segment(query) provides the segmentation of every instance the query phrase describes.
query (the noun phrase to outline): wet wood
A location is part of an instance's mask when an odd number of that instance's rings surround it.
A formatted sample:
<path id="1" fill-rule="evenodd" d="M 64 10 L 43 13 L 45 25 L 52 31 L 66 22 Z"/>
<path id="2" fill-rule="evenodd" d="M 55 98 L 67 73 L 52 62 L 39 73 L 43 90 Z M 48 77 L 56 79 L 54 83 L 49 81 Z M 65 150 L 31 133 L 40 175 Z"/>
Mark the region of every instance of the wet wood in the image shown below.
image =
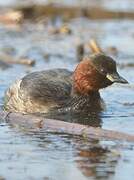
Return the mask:
<path id="1" fill-rule="evenodd" d="M 0 23 L 7 24 L 13 24 L 16 23 L 14 24 L 19 23 L 22 21 L 23 17 L 23 16 L 22 12 L 18 11 L 10 11 L 6 12 L 2 14 L 0 14 Z"/>
<path id="2" fill-rule="evenodd" d="M 23 15 L 24 13 L 24 18 L 30 18 L 34 19 L 38 17 L 55 16 L 62 16 L 66 18 L 72 18 L 77 17 L 84 16 L 91 19 L 123 19 L 125 18 L 134 19 L 134 12 L 119 11 L 115 11 L 109 10 L 103 8 L 97 7 L 90 7 L 70 6 L 58 5 L 51 3 L 52 4 L 44 5 L 30 5 L 18 7 L 15 7 L 15 10 L 18 10 L 22 12 Z"/>
<path id="3" fill-rule="evenodd" d="M 88 45 L 92 52 L 95 53 L 103 53 L 102 49 L 101 48 L 95 39 L 91 39 Z"/>
<path id="4" fill-rule="evenodd" d="M 62 121 L 57 120 L 47 119 L 43 117 L 31 115 L 25 115 L 18 113 L 12 113 L 1 111 L 0 112 L 0 119 L 7 122 L 8 123 L 13 126 L 20 126 L 29 129 L 29 128 L 36 131 L 40 129 L 41 129 L 48 132 L 59 133 L 65 133 L 73 135 L 77 135 L 85 137 L 90 139 L 90 138 L 102 140 L 102 139 L 109 140 L 114 140 L 123 141 L 134 142 L 134 135 L 132 135 L 125 133 L 120 132 L 111 130 L 106 130 L 101 128 L 97 128 L 84 125 L 82 125 L 74 123 L 70 123 Z"/>
<path id="5" fill-rule="evenodd" d="M 6 54 L 0 54 L 0 59 L 4 62 L 11 64 L 20 64 L 24 65 L 33 66 L 35 64 L 35 60 L 33 60 L 26 58 L 16 58 Z"/>
<path id="6" fill-rule="evenodd" d="M 87 45 L 90 49 L 91 49 L 92 53 L 105 53 L 102 49 L 99 44 L 96 40 L 97 39 L 91 39 Z M 111 54 L 115 56 L 118 54 L 118 51 L 116 47 L 115 46 L 111 46 L 107 48 L 106 51 L 106 52 Z"/>
<path id="7" fill-rule="evenodd" d="M 62 26 L 58 28 L 56 27 L 52 27 L 54 28 L 50 29 L 50 33 L 55 34 L 71 34 L 72 32 L 70 28 L 66 25 L 62 25 Z"/>

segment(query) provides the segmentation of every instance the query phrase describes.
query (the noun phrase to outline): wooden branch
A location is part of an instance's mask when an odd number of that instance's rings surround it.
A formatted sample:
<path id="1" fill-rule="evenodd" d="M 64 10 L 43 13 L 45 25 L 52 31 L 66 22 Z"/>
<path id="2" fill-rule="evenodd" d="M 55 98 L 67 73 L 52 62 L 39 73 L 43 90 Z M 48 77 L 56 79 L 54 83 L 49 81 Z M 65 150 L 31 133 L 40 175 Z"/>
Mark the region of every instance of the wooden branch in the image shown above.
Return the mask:
<path id="1" fill-rule="evenodd" d="M 87 42 L 87 46 L 91 49 L 92 53 L 104 53 L 105 55 L 105 53 L 102 49 L 98 43 L 95 39 L 91 39 L 89 42 L 88 44 Z M 107 50 L 110 54 L 114 55 L 117 55 L 118 53 L 118 51 L 116 47 L 112 46 L 110 48 L 109 46 Z"/>
<path id="2" fill-rule="evenodd" d="M 31 66 L 35 65 L 35 60 L 33 60 L 26 58 L 19 58 L 17 59 L 12 57 L 12 56 L 5 54 L 0 54 L 0 59 L 4 62 L 8 63 L 9 64 L 19 64 Z"/>
<path id="3" fill-rule="evenodd" d="M 25 127 L 27 129 L 36 131 L 40 129 L 43 129 L 44 131 L 60 133 L 65 133 L 73 135 L 77 135 L 85 137 L 91 139 L 89 138 L 97 139 L 102 140 L 100 139 L 111 140 L 118 140 L 123 141 L 134 142 L 134 135 L 132 135 L 125 133 L 120 132 L 111 130 L 106 130 L 101 128 L 97 128 L 79 124 L 71 123 L 66 122 L 57 120 L 47 119 L 43 117 L 31 115 L 25 115 L 18 113 L 11 113 L 0 111 L 0 119 L 9 123 L 10 125 L 15 126 Z"/>
<path id="4" fill-rule="evenodd" d="M 7 12 L 6 12 L 2 14 L 0 14 L 0 23 L 7 24 L 16 24 L 21 22 L 23 18 L 23 15 L 21 11 L 9 11 Z"/>
<path id="5" fill-rule="evenodd" d="M 88 45 L 92 52 L 95 53 L 103 53 L 102 49 L 101 48 L 95 39 L 91 39 Z"/>
<path id="6" fill-rule="evenodd" d="M 24 6 L 19 6 L 14 8 L 16 12 L 16 10 L 20 12 L 21 11 L 24 16 L 24 18 L 32 18 L 32 19 L 41 17 L 58 16 L 62 16 L 68 18 L 73 18 L 77 17 L 84 16 L 91 19 L 123 19 L 125 18 L 130 19 L 134 19 L 134 12 L 126 11 L 121 11 L 109 10 L 104 8 L 96 7 L 92 7 L 87 6 L 87 7 L 76 6 L 72 6 L 56 5 L 56 3 L 50 3 L 52 4 L 38 5 L 34 6 L 36 5 L 31 4 Z"/>

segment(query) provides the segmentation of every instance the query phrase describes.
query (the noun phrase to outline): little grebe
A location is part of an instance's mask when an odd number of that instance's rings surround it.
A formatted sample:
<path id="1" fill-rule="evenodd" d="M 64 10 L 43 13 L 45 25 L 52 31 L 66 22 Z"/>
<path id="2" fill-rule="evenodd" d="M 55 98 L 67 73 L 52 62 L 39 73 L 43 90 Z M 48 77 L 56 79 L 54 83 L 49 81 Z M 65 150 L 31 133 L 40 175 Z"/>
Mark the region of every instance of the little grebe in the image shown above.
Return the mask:
<path id="1" fill-rule="evenodd" d="M 47 70 L 38 72 L 34 72 L 27 75 L 21 79 L 15 82 L 7 91 L 5 97 L 5 106 L 6 110 L 14 112 L 33 113 L 46 113 L 55 108 L 61 110 L 63 109 L 75 111 L 81 111 L 85 109 L 89 110 L 93 108 L 101 108 L 101 100 L 99 92 L 99 89 L 107 87 L 115 82 L 120 83 L 127 83 L 127 81 L 119 75 L 116 69 L 116 62 L 112 58 L 101 53 L 98 53 L 91 56 L 84 58 L 77 66 L 73 73 L 65 69 L 61 69 Z"/>

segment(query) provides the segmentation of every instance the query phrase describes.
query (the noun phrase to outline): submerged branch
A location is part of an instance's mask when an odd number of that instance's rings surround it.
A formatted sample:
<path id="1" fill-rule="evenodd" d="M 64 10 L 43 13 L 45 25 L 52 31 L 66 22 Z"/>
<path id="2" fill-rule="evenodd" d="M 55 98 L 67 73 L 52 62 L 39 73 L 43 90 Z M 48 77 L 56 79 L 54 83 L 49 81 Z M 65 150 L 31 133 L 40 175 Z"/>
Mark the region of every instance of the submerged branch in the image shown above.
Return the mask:
<path id="1" fill-rule="evenodd" d="M 25 115 L 18 113 L 10 113 L 2 111 L 0 111 L 0 119 L 7 122 L 11 125 L 13 126 L 17 126 L 34 129 L 35 131 L 41 129 L 45 131 L 52 132 L 61 133 L 65 133 L 73 135 L 77 135 L 85 137 L 90 139 L 91 138 L 96 139 L 115 140 L 126 141 L 130 142 L 134 142 L 134 135 L 132 135 L 125 133 L 120 132 L 111 130 L 106 130 L 101 128 L 97 128 L 79 124 L 71 123 L 66 122 L 57 120 L 47 119 L 43 117 L 31 115 Z"/>

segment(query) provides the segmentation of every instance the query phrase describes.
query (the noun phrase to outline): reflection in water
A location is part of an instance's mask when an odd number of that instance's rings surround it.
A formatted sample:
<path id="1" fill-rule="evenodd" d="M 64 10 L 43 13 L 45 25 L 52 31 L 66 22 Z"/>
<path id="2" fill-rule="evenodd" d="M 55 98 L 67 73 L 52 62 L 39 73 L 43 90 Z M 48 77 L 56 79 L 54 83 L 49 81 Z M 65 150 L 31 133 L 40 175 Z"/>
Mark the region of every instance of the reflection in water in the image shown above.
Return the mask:
<path id="1" fill-rule="evenodd" d="M 90 146 L 87 147 L 86 143 L 85 146 L 87 148 L 78 148 L 78 151 L 76 155 L 77 157 L 76 163 L 78 168 L 80 169 L 85 176 L 90 177 L 94 177 L 98 179 L 110 179 L 108 178 L 115 174 L 115 168 L 117 164 L 119 159 L 119 155 L 116 154 L 111 151 L 110 148 L 104 147 L 102 147 L 99 143 L 99 141 L 95 141 L 91 143 Z"/>
<path id="2" fill-rule="evenodd" d="M 117 154 L 111 151 L 111 146 L 105 146 L 100 144 L 102 143 L 98 140 L 92 140 L 84 138 L 76 137 L 69 135 L 57 133 L 47 133 L 40 129 L 39 131 L 35 130 L 25 129 L 24 132 L 20 126 L 20 129 L 18 129 L 20 133 L 29 137 L 30 141 L 35 143 L 34 145 L 38 146 L 38 147 L 42 148 L 43 157 L 48 156 L 46 157 L 51 159 L 54 156 L 54 158 L 58 157 L 59 151 L 60 153 L 60 158 L 61 162 L 64 158 L 71 159 L 75 164 L 76 168 L 86 177 L 93 177 L 99 179 L 107 179 L 112 176 L 115 172 L 115 168 L 118 162 L 120 156 Z M 71 151 L 69 153 L 69 151 L 71 147 Z M 73 153 L 73 158 L 72 155 L 72 151 Z M 48 154 L 45 152 L 49 152 Z M 54 153 L 55 155 L 51 155 Z M 71 158 L 70 156 L 71 153 Z M 51 162 L 50 165 L 51 167 Z"/>
<path id="3" fill-rule="evenodd" d="M 75 162 L 76 166 L 82 173 L 85 177 L 93 177 L 99 179 L 107 179 L 112 176 L 115 172 L 115 168 L 117 164 L 119 159 L 119 155 L 111 151 L 111 147 L 103 147 L 100 142 L 99 140 L 94 140 L 77 137 L 73 137 L 66 135 L 62 134 L 54 134 L 56 140 L 58 135 L 58 140 L 59 142 L 59 137 L 64 140 L 65 143 L 68 142 L 73 145 L 73 153 L 74 158 L 73 161 Z M 77 113 L 73 114 L 69 113 L 59 113 L 55 112 L 50 114 L 44 114 L 40 115 L 46 117 L 44 118 L 49 118 L 61 120 L 68 122 L 78 123 L 86 125 L 88 125 L 96 127 L 101 127 L 101 112 L 95 111 L 88 113 Z M 48 143 L 54 145 L 52 144 L 56 142 L 47 138 L 49 137 L 45 132 L 39 131 L 37 132 L 28 130 L 27 136 L 28 135 L 32 136 L 37 139 L 35 140 L 38 144 L 37 145 L 41 147 L 46 148 L 46 147 Z M 63 141 L 62 144 L 58 144 L 58 146 L 63 146 Z M 63 147 L 63 151 L 64 153 L 64 149 Z"/>
<path id="4" fill-rule="evenodd" d="M 46 118 L 55 119 L 64 121 L 73 123 L 84 124 L 82 125 L 87 125 L 95 127 L 101 127 L 102 123 L 101 116 L 101 111 L 93 111 L 89 113 L 90 112 L 79 112 L 75 113 L 67 112 L 60 112 L 54 111 L 56 112 L 52 112 L 47 114 L 37 114 L 38 116 L 42 116 Z"/>

